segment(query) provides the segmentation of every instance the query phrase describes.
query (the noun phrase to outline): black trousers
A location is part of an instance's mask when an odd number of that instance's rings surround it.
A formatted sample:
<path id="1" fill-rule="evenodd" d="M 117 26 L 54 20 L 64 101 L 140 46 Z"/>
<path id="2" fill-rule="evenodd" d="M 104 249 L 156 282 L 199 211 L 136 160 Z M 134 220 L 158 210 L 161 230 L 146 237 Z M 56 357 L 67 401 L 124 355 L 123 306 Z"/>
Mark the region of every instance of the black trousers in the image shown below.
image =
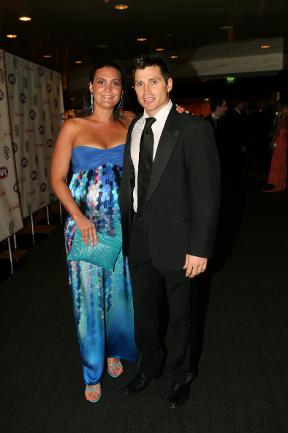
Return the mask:
<path id="1" fill-rule="evenodd" d="M 189 375 L 192 369 L 193 356 L 192 325 L 192 313 L 191 302 L 193 281 L 187 278 L 183 269 L 175 271 L 164 272 L 156 268 L 151 261 L 147 236 L 147 226 L 144 220 L 135 214 L 133 220 L 128 258 L 132 282 L 136 342 L 141 355 L 140 370 L 149 375 L 157 375 L 161 372 L 167 354 L 163 336 L 163 312 L 165 317 L 165 309 L 168 303 L 169 327 L 169 337 L 166 341 L 168 353 L 168 360 L 170 365 L 172 380 L 178 383 L 184 383 L 189 380 Z"/>

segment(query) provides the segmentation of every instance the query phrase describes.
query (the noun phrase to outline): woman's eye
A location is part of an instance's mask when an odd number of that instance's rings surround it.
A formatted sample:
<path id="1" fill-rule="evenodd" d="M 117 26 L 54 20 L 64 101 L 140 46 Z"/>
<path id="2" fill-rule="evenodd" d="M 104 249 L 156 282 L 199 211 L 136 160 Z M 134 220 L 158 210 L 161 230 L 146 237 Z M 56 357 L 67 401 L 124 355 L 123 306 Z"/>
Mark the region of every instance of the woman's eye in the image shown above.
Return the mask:
<path id="1" fill-rule="evenodd" d="M 97 80 L 97 84 L 101 86 L 102 85 L 104 84 L 104 81 L 102 80 Z"/>

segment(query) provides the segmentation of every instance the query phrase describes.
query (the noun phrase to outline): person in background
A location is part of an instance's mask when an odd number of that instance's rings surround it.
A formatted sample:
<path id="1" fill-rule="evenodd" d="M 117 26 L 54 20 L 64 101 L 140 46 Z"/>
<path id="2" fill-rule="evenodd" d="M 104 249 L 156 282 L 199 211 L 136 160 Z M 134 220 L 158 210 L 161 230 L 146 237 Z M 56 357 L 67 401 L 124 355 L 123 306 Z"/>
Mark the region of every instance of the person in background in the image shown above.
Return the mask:
<path id="1" fill-rule="evenodd" d="M 273 186 L 273 189 L 267 190 L 265 192 L 277 192 L 284 191 L 287 186 L 287 148 L 288 126 L 288 99 L 284 100 L 284 98 L 281 102 L 281 111 L 278 115 L 273 136 L 271 142 L 271 146 L 273 150 L 268 178 L 268 184 Z"/>
<path id="2" fill-rule="evenodd" d="M 223 130 L 223 117 L 225 116 L 228 109 L 227 102 L 225 98 L 221 97 L 215 97 L 210 100 L 211 113 L 207 116 L 204 118 L 207 120 L 211 123 L 214 132 L 216 143 L 219 153 L 220 155 L 222 150 L 221 143 L 222 136 Z"/>

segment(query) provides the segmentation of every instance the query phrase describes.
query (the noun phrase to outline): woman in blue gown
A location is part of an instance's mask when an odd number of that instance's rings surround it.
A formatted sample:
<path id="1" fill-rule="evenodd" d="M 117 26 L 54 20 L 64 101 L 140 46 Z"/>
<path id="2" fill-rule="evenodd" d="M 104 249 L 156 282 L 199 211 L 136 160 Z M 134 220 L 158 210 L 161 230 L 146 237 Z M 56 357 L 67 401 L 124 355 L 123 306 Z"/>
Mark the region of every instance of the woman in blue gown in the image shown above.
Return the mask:
<path id="1" fill-rule="evenodd" d="M 113 60 L 94 67 L 90 75 L 89 89 L 91 96 L 91 112 L 87 116 L 69 119 L 64 123 L 56 142 L 51 165 L 51 181 L 53 189 L 69 214 L 65 226 L 65 242 L 67 254 L 71 250 L 76 225 L 85 244 L 97 242 L 97 233 L 105 233 L 113 237 L 121 235 L 120 211 L 118 201 L 118 192 L 122 171 L 122 161 L 127 132 L 131 117 L 121 115 L 122 87 L 123 77 L 119 67 Z M 120 252 L 113 271 L 82 261 L 68 261 L 68 273 L 72 294 L 75 320 L 83 363 L 83 374 L 85 385 L 85 398 L 92 403 L 99 401 L 101 394 L 101 379 L 106 369 L 112 377 L 117 377 L 124 371 L 119 358 L 137 361 L 137 350 L 135 345 L 131 286 L 127 262 Z M 69 186 L 65 182 L 71 161 L 73 176 Z"/>

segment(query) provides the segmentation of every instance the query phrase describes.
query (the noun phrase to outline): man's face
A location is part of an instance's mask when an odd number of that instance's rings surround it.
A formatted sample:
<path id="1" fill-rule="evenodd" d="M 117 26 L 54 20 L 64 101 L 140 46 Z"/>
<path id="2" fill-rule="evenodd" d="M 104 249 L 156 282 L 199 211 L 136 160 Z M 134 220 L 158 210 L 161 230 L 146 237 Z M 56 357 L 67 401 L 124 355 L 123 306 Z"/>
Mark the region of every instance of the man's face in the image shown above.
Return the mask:
<path id="1" fill-rule="evenodd" d="M 228 109 L 227 102 L 224 100 L 223 100 L 221 105 L 219 106 L 217 106 L 218 116 L 221 117 L 225 115 Z"/>
<path id="2" fill-rule="evenodd" d="M 134 85 L 138 100 L 141 106 L 145 109 L 146 113 L 150 116 L 154 116 L 157 112 L 167 104 L 169 100 L 169 92 L 171 91 L 173 83 L 171 78 L 168 78 L 167 83 L 165 80 L 160 70 L 159 66 L 148 66 L 143 69 L 137 69 L 135 72 L 134 81 Z"/>

